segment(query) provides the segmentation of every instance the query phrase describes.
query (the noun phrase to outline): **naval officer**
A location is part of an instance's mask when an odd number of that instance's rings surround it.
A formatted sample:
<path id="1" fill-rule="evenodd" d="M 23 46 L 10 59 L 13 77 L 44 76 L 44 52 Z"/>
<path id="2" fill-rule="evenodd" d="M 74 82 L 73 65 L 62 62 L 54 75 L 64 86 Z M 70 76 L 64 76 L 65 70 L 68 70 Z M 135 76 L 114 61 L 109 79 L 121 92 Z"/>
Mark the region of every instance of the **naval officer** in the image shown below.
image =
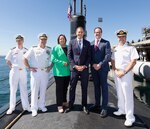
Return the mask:
<path id="1" fill-rule="evenodd" d="M 25 68 L 25 66 L 23 62 L 23 56 L 27 51 L 28 50 L 24 47 L 23 46 L 24 40 L 23 36 L 19 35 L 17 35 L 16 40 L 17 46 L 15 47 L 10 50 L 5 58 L 6 60 L 6 62 L 10 68 L 9 78 L 10 90 L 10 103 L 9 108 L 6 114 L 13 114 L 11 113 L 15 110 L 16 102 L 16 94 L 18 86 L 19 83 L 20 89 L 21 100 L 22 104 L 23 110 L 27 110 L 30 111 L 30 107 L 28 99 L 27 84 L 27 72 Z"/>
<path id="2" fill-rule="evenodd" d="M 38 109 L 42 110 L 42 112 L 46 112 L 47 110 L 47 108 L 45 106 L 45 96 L 49 78 L 48 74 L 50 70 L 52 65 L 50 65 L 51 48 L 47 46 L 46 47 L 47 39 L 47 35 L 43 33 L 42 33 L 38 35 L 39 41 L 39 42 L 38 46 L 34 46 L 30 48 L 30 49 L 24 56 L 24 62 L 26 66 L 31 72 L 31 106 L 32 116 L 36 116 L 37 114 Z M 40 97 L 38 102 L 38 92 Z M 30 60 L 30 64 L 29 62 Z"/>
<path id="3" fill-rule="evenodd" d="M 126 41 L 127 35 L 127 31 L 122 29 L 116 32 L 116 34 L 118 38 L 119 44 L 114 48 L 112 54 L 112 66 L 114 70 L 114 76 L 117 93 L 118 99 L 118 111 L 114 112 L 114 115 L 121 116 L 119 115 L 125 114 L 126 116 L 126 120 L 124 124 L 126 126 L 132 126 L 132 125 L 135 121 L 134 113 L 134 109 L 133 90 L 132 85 L 133 75 L 132 70 L 136 63 L 136 61 L 139 57 L 139 56 L 135 47 L 131 46 L 128 45 Z"/>

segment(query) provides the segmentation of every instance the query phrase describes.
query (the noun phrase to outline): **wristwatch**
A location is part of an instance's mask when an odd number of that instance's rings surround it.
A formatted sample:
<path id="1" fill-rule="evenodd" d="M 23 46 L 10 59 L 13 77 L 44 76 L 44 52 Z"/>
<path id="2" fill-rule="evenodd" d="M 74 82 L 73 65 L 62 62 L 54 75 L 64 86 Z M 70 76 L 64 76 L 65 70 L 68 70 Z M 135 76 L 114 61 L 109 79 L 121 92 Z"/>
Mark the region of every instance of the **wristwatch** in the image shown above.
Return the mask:
<path id="1" fill-rule="evenodd" d="M 127 74 L 127 72 L 128 71 L 124 70 L 124 73 Z"/>

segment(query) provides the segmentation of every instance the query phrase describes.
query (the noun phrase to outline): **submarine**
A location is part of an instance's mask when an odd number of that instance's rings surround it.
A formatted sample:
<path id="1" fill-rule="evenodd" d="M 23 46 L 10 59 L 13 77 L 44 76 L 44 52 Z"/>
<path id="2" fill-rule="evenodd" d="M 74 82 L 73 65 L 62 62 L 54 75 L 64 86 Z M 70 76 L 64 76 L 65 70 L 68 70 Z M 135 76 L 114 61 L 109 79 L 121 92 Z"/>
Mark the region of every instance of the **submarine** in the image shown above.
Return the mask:
<path id="1" fill-rule="evenodd" d="M 44 113 L 40 113 L 37 117 L 33 119 L 30 114 L 23 112 L 22 111 L 21 103 L 22 102 L 18 101 L 16 109 L 18 109 L 11 115 L 6 115 L 5 112 L 0 116 L 0 129 L 10 129 L 8 128 L 17 129 L 23 128 L 28 129 L 28 128 L 37 129 L 42 129 L 40 128 L 47 129 L 57 129 L 61 128 L 66 129 L 107 129 L 111 128 L 114 129 L 120 128 L 125 129 L 123 125 L 122 119 L 124 119 L 124 117 L 118 118 L 116 119 L 112 114 L 113 111 L 116 110 L 114 104 L 115 104 L 117 99 L 115 96 L 115 92 L 113 88 L 112 89 L 112 84 L 114 87 L 114 83 L 108 81 L 110 90 L 109 92 L 110 96 L 109 111 L 109 115 L 107 118 L 103 119 L 100 118 L 98 113 L 92 112 L 91 112 L 89 116 L 86 116 L 80 112 L 80 108 L 79 104 L 81 100 L 79 99 L 81 98 L 80 94 L 77 94 L 77 100 L 74 111 L 68 114 L 60 114 L 57 112 L 57 108 L 55 100 L 55 83 L 53 77 L 51 77 L 50 81 L 49 79 L 49 84 L 46 95 L 46 102 L 47 104 L 48 112 Z M 83 0 L 80 0 L 80 5 L 81 9 L 79 14 L 76 13 L 76 0 L 73 0 L 74 8 L 74 12 L 70 21 L 70 39 L 76 38 L 75 34 L 77 26 L 78 27 L 83 27 L 85 32 L 85 38 L 87 37 L 86 22 L 86 10 L 84 7 L 85 11 L 83 15 Z M 144 105 L 136 101 L 135 104 L 136 122 L 133 128 L 136 129 L 146 128 L 147 129 L 150 127 L 148 114 L 150 113 L 150 109 Z M 93 82 L 89 82 L 89 87 L 88 100 L 90 104 L 95 102 L 94 101 L 94 95 Z M 80 82 L 77 87 L 77 92 L 81 92 L 80 86 Z M 30 93 L 29 95 L 29 100 L 30 98 Z"/>

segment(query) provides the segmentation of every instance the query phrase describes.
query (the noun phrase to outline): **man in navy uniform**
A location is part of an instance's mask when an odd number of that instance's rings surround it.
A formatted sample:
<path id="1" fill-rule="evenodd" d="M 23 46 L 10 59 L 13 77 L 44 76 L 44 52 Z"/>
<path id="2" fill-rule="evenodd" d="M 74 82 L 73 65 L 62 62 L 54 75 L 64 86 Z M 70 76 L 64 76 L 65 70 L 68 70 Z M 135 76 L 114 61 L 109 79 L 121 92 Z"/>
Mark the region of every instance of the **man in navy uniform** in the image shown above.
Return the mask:
<path id="1" fill-rule="evenodd" d="M 76 36 L 78 37 L 70 41 L 68 49 L 68 57 L 70 62 L 71 76 L 70 86 L 69 95 L 69 107 L 67 112 L 71 110 L 72 110 L 74 103 L 75 99 L 75 95 L 76 87 L 79 77 L 81 78 L 81 82 L 82 96 L 82 101 L 83 111 L 87 114 L 89 114 L 89 112 L 87 108 L 87 89 L 88 85 L 89 69 L 89 64 L 91 59 L 90 42 L 84 39 L 84 31 L 82 27 L 78 27 L 76 30 Z"/>
<path id="2" fill-rule="evenodd" d="M 23 62 L 23 56 L 27 51 L 27 50 L 24 46 L 23 48 L 24 38 L 22 35 L 17 35 L 16 40 L 17 44 L 18 45 L 10 50 L 5 58 L 7 63 L 10 68 L 9 78 L 10 90 L 10 104 L 9 109 L 6 114 L 13 114 L 11 113 L 15 110 L 16 102 L 16 94 L 18 86 L 19 83 L 21 99 L 23 109 L 29 111 L 30 113 L 30 107 L 28 99 L 27 84 L 27 72 L 25 66 Z"/>
<path id="3" fill-rule="evenodd" d="M 103 118 L 107 116 L 107 112 L 108 96 L 108 88 L 107 79 L 109 68 L 109 64 L 108 64 L 111 58 L 111 49 L 109 41 L 105 40 L 102 37 L 101 39 L 102 33 L 102 28 L 98 27 L 97 26 L 94 30 L 95 40 L 94 39 L 92 47 L 91 64 L 91 70 L 94 83 L 95 97 L 95 104 L 90 107 L 90 110 L 100 109 L 101 92 L 102 94 L 102 101 L 101 110 L 102 108 L 100 115 Z"/>
<path id="4" fill-rule="evenodd" d="M 117 116 L 124 114 L 126 115 L 126 120 L 124 124 L 126 126 L 133 126 L 131 125 L 135 122 L 134 111 L 134 104 L 133 93 L 133 89 L 132 85 L 133 75 L 132 68 L 135 66 L 136 62 L 136 61 L 139 57 L 138 53 L 135 47 L 131 46 L 129 46 L 126 40 L 127 36 L 127 31 L 123 29 L 121 29 L 116 32 L 116 33 L 118 40 L 119 43 L 118 44 L 114 49 L 112 55 L 112 67 L 114 71 L 114 78 L 117 92 L 118 100 L 118 111 L 114 112 L 113 114 Z"/>
<path id="5" fill-rule="evenodd" d="M 30 48 L 24 56 L 24 63 L 29 70 L 31 71 L 30 76 L 31 74 L 31 107 L 32 115 L 33 117 L 37 116 L 37 112 L 39 108 L 42 112 L 46 112 L 47 110 L 46 106 L 45 105 L 45 96 L 48 83 L 49 78 L 49 74 L 48 74 L 51 69 L 52 65 L 52 63 L 50 66 L 51 48 L 47 46 L 46 47 L 47 40 L 48 38 L 46 34 L 42 33 L 38 35 L 39 41 L 39 42 L 38 46 L 34 46 Z M 40 93 L 40 97 L 38 101 L 38 93 Z"/>

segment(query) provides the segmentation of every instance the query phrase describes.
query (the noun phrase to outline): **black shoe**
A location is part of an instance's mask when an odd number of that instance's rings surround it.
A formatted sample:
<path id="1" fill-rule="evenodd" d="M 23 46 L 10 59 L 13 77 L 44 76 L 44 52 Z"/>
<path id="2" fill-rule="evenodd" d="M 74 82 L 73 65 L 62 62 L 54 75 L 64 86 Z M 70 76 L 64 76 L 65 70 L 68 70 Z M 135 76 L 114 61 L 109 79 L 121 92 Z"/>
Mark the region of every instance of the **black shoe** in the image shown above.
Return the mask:
<path id="1" fill-rule="evenodd" d="M 64 112 L 67 113 L 71 111 L 71 109 L 72 111 L 74 107 L 72 106 L 68 106 L 70 107 L 66 108 Z"/>
<path id="2" fill-rule="evenodd" d="M 107 110 L 103 109 L 102 110 L 100 114 L 100 117 L 103 118 L 105 118 L 107 115 Z"/>
<path id="3" fill-rule="evenodd" d="M 89 111 L 86 106 L 83 106 L 83 111 L 87 114 L 89 114 Z"/>
<path id="4" fill-rule="evenodd" d="M 96 111 L 100 110 L 100 106 L 95 105 L 91 105 L 93 106 L 90 106 L 89 110 L 92 111 Z"/>

